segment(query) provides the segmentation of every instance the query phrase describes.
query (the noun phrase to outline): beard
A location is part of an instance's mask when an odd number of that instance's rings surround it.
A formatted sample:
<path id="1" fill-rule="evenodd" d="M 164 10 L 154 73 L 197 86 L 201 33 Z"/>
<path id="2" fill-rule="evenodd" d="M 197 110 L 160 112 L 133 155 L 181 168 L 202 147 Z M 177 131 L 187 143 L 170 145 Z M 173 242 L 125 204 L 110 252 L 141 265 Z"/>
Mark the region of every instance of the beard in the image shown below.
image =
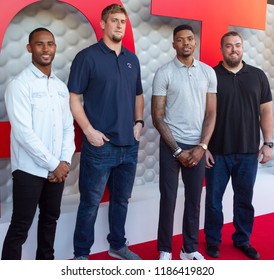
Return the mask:
<path id="1" fill-rule="evenodd" d="M 226 64 L 233 68 L 239 66 L 242 60 L 242 55 L 240 56 L 235 60 L 232 60 L 227 57 L 224 57 L 224 62 L 225 60 Z"/>
<path id="2" fill-rule="evenodd" d="M 183 59 L 184 58 L 187 58 L 191 56 L 193 54 L 190 53 L 186 53 L 188 54 L 182 54 Z"/>
<path id="3" fill-rule="evenodd" d="M 118 43 L 122 41 L 122 36 L 120 37 L 113 35 L 112 37 L 112 41 L 116 43 Z"/>
<path id="4" fill-rule="evenodd" d="M 48 62 L 39 61 L 35 61 L 38 65 L 43 66 L 47 66 L 51 65 L 52 61 Z"/>

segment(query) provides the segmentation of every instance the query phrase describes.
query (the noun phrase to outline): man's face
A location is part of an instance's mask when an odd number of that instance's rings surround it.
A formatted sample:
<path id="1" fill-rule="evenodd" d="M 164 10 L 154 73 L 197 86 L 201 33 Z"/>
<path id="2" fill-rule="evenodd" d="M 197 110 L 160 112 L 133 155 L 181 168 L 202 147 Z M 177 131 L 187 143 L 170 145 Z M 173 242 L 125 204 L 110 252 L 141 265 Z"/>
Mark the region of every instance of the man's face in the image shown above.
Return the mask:
<path id="1" fill-rule="evenodd" d="M 53 37 L 50 32 L 44 31 L 40 31 L 34 33 L 30 43 L 27 46 L 28 51 L 33 54 L 32 55 L 32 60 L 33 64 L 37 66 L 38 68 L 47 66 L 51 64 L 55 56 L 56 50 L 56 45 Z"/>
<path id="2" fill-rule="evenodd" d="M 114 14 L 109 14 L 107 21 L 101 21 L 101 26 L 104 32 L 104 35 L 108 37 L 111 41 L 119 43 L 123 38 L 125 34 L 126 24 L 126 18 L 125 14 L 121 13 L 116 13 Z"/>
<path id="3" fill-rule="evenodd" d="M 243 44 L 241 38 L 238 36 L 228 36 L 224 38 L 223 44 L 221 48 L 221 51 L 223 55 L 223 59 L 231 68 L 236 67 L 241 63 L 243 55 Z"/>
<path id="4" fill-rule="evenodd" d="M 178 32 L 177 32 L 174 38 L 173 47 L 176 51 L 177 52 L 177 56 L 184 58 L 187 58 L 193 55 L 194 52 L 196 47 L 196 42 L 195 37 L 192 31 L 190 30 L 182 30 Z"/>

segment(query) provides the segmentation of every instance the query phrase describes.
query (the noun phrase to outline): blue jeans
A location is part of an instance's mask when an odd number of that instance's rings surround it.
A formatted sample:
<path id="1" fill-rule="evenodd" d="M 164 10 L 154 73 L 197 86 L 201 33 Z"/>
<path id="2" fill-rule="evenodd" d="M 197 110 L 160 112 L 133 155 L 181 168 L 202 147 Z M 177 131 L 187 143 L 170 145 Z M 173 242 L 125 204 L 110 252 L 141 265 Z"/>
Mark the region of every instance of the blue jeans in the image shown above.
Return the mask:
<path id="1" fill-rule="evenodd" d="M 233 154 L 229 155 L 215 155 L 214 157 L 215 163 L 213 167 L 206 170 L 206 196 L 205 219 L 205 231 L 207 244 L 216 245 L 221 244 L 221 231 L 223 224 L 222 200 L 227 185 L 231 176 L 231 181 L 234 194 L 233 199 L 233 222 L 235 229 L 232 238 L 236 245 L 245 245 L 249 244 L 249 239 L 252 231 L 254 219 L 254 209 L 252 204 L 253 192 L 258 166 L 257 154 Z"/>
<path id="2" fill-rule="evenodd" d="M 103 147 L 95 147 L 83 140 L 80 164 L 79 186 L 80 196 L 80 202 L 77 215 L 76 226 L 74 234 L 74 254 L 76 257 L 81 256 L 89 256 L 90 249 L 94 242 L 94 227 L 100 202 L 104 193 L 105 187 L 107 184 L 110 196 L 109 203 L 109 233 L 107 238 L 111 248 L 117 250 L 123 247 L 126 241 L 125 234 L 125 224 L 128 206 L 128 201 L 131 195 L 134 182 L 137 162 L 138 149 L 139 143 L 136 141 L 134 146 L 116 146 L 106 141 Z"/>

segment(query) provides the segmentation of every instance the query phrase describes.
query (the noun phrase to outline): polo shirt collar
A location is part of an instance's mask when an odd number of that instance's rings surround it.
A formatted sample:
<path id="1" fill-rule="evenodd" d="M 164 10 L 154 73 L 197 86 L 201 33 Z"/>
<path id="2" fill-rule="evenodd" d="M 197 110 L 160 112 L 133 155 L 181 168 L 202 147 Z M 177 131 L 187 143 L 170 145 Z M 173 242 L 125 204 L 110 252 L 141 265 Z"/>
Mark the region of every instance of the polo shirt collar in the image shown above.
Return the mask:
<path id="1" fill-rule="evenodd" d="M 175 65 L 179 68 L 184 67 L 188 68 L 187 66 L 180 61 L 177 57 L 178 56 L 175 56 L 174 61 Z M 193 64 L 189 67 L 197 67 L 198 62 L 194 57 Z"/>
<path id="2" fill-rule="evenodd" d="M 113 52 L 115 52 L 107 46 L 104 42 L 103 39 L 100 39 L 98 43 L 100 47 L 105 54 Z M 122 45 L 121 50 L 121 54 L 126 54 L 125 49 Z"/>
<path id="3" fill-rule="evenodd" d="M 46 75 L 41 71 L 40 71 L 32 62 L 29 66 L 30 69 L 33 74 L 40 78 L 45 77 L 47 77 L 48 79 L 47 75 Z M 49 78 L 56 78 L 54 77 L 56 77 L 54 73 L 53 72 L 52 70 Z"/>
<path id="4" fill-rule="evenodd" d="M 249 72 L 249 69 L 247 64 L 243 61 L 242 60 L 243 66 L 236 74 L 245 73 Z M 224 74 L 229 73 L 233 73 L 234 75 L 234 73 L 230 71 L 223 66 L 223 61 L 220 61 L 219 64 L 219 66 L 221 70 L 223 73 Z"/>

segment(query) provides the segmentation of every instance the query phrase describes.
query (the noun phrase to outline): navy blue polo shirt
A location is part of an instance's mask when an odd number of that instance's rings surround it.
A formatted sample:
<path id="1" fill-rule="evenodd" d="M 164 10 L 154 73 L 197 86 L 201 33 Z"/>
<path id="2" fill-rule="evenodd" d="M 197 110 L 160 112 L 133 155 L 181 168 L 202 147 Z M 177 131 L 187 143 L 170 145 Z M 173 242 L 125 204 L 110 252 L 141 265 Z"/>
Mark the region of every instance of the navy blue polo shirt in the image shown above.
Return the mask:
<path id="1" fill-rule="evenodd" d="M 137 56 L 122 46 L 122 52 L 117 56 L 115 52 L 107 47 L 101 38 L 99 42 L 79 52 L 76 56 L 72 63 L 68 84 L 69 91 L 78 94 L 83 94 L 84 108 L 86 115 L 93 127 L 106 135 L 112 144 L 120 146 L 133 145 L 134 141 L 133 127 L 135 115 L 135 104 L 136 96 L 143 93 L 141 81 L 140 66 Z"/>

